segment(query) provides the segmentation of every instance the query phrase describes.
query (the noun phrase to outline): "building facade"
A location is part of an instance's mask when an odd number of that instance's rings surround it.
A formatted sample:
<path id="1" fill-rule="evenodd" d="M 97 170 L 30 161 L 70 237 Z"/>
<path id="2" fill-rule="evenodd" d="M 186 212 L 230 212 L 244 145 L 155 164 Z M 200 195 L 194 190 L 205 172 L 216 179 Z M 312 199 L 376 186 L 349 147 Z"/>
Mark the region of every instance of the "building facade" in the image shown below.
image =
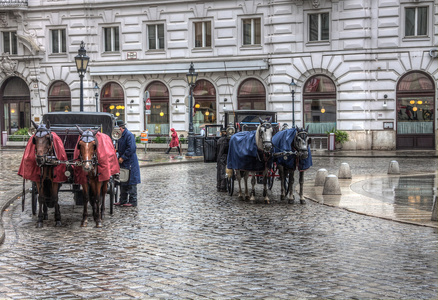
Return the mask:
<path id="1" fill-rule="evenodd" d="M 278 122 L 308 127 L 313 136 L 325 136 L 326 132 L 336 129 L 348 132 L 350 140 L 344 144 L 344 149 L 437 149 L 438 3 L 432 0 L 311 0 L 159 1 L 7 0 L 0 3 L 1 58 L 0 65 L 0 127 L 10 135 L 19 128 L 29 127 L 31 119 L 38 123 L 44 113 L 51 111 L 80 111 L 80 82 L 74 59 L 82 41 L 90 59 L 84 79 L 83 102 L 84 111 L 108 111 L 126 121 L 130 130 L 138 134 L 147 128 L 151 135 L 167 135 L 172 127 L 180 133 L 188 132 L 189 118 L 187 73 L 192 61 L 198 76 L 194 93 L 193 119 L 196 134 L 204 124 L 222 123 L 224 110 L 253 109 L 278 111 Z M 147 91 L 151 101 L 151 114 L 146 116 L 144 103 Z M 293 97 L 290 88 L 292 78 L 297 85 Z"/>

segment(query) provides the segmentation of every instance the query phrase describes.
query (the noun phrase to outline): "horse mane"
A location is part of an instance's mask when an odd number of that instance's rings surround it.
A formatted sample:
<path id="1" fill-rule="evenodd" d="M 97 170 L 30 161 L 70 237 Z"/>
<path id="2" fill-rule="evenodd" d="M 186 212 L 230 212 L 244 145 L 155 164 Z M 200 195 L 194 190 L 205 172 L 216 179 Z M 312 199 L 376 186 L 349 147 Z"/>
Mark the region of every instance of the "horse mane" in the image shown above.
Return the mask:
<path id="1" fill-rule="evenodd" d="M 256 130 L 255 139 L 257 148 L 262 151 L 263 151 L 263 142 L 260 137 L 260 133 L 259 132 L 262 125 L 263 124 L 259 124 Z"/>

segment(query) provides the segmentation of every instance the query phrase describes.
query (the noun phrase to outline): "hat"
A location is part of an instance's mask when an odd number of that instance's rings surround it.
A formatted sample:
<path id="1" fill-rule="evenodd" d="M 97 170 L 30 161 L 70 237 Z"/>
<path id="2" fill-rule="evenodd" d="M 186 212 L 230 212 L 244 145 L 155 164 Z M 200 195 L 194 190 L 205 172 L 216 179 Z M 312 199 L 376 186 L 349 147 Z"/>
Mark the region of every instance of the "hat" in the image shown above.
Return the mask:
<path id="1" fill-rule="evenodd" d="M 122 120 L 117 120 L 116 123 L 117 126 L 120 127 L 124 126 L 127 124 Z"/>

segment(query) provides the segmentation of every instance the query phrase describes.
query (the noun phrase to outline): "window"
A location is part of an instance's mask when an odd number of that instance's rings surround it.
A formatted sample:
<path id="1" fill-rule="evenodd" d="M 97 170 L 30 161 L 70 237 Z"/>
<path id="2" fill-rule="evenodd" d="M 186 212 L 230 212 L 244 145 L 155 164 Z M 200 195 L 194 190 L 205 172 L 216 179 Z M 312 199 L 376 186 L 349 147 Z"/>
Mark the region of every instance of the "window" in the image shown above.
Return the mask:
<path id="1" fill-rule="evenodd" d="M 48 97 L 49 107 L 49 112 L 62 111 L 66 112 L 71 111 L 71 95 L 69 87 L 66 83 L 61 81 L 56 81 L 58 82 L 53 83 L 50 88 Z"/>
<path id="2" fill-rule="evenodd" d="M 163 83 L 158 81 L 155 81 L 147 86 L 146 90 L 149 91 L 149 94 L 151 102 L 151 113 L 148 117 L 147 124 L 148 133 L 156 135 L 168 135 L 170 131 L 169 101 L 169 92 L 167 88 Z"/>
<path id="3" fill-rule="evenodd" d="M 64 29 L 54 29 L 56 30 L 51 30 L 52 51 L 52 53 L 66 53 L 66 30 Z"/>
<path id="4" fill-rule="evenodd" d="M 120 50 L 119 47 L 119 28 L 117 27 L 110 27 L 108 28 L 104 28 L 104 40 L 105 52 L 115 52 Z"/>
<path id="5" fill-rule="evenodd" d="M 100 96 L 101 102 L 101 111 L 110 113 L 117 117 L 117 119 L 121 120 L 125 120 L 124 92 L 121 86 L 117 83 L 113 82 L 109 82 L 103 86 Z"/>
<path id="6" fill-rule="evenodd" d="M 196 134 L 200 133 L 201 127 L 206 124 L 217 124 L 216 97 L 216 90 L 212 83 L 206 80 L 198 80 L 193 90 L 194 100 L 194 118 L 193 116 L 194 133 Z"/>
<path id="7" fill-rule="evenodd" d="M 259 110 L 266 110 L 266 93 L 265 88 L 259 80 L 255 79 L 247 79 L 239 87 L 237 100 L 238 102 L 238 109 Z"/>
<path id="8" fill-rule="evenodd" d="M 309 134 L 325 135 L 327 131 L 331 131 L 334 127 L 336 130 L 336 87 L 331 79 L 322 75 L 318 75 L 310 78 L 305 84 L 303 97 L 304 103 L 304 122 L 305 126 L 309 126 Z"/>
<path id="9" fill-rule="evenodd" d="M 211 23 L 210 21 L 206 21 L 204 22 L 196 22 L 194 23 L 195 33 L 195 48 L 200 48 L 211 47 Z"/>
<path id="10" fill-rule="evenodd" d="M 149 25 L 147 26 L 148 30 L 148 48 L 149 50 L 153 50 L 164 49 L 164 25 L 162 24 L 159 24 L 155 25 Z"/>
<path id="11" fill-rule="evenodd" d="M 12 54 L 16 54 L 18 53 L 17 50 L 17 39 L 16 32 L 3 32 L 3 52 L 6 53 Z"/>
<path id="12" fill-rule="evenodd" d="M 405 37 L 423 36 L 427 36 L 428 17 L 428 7 L 411 7 L 405 9 Z"/>
<path id="13" fill-rule="evenodd" d="M 261 43 L 261 19 L 259 18 L 255 18 L 251 19 L 244 19 L 243 22 L 243 45 L 260 45 Z"/>
<path id="14" fill-rule="evenodd" d="M 309 14 L 309 41 L 328 41 L 329 39 L 329 14 L 327 13 L 321 13 L 319 14 Z"/>

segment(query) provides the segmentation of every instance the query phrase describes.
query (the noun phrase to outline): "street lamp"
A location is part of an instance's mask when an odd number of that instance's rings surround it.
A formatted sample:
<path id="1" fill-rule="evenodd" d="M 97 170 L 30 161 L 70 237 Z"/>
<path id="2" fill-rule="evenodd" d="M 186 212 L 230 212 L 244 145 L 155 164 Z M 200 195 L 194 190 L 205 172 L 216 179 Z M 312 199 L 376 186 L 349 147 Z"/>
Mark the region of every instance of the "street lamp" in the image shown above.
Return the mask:
<path id="1" fill-rule="evenodd" d="M 193 64 L 193 62 L 191 62 L 190 66 L 189 71 L 186 75 L 188 83 L 190 88 L 189 101 L 189 124 L 188 143 L 188 147 L 187 156 L 195 156 L 194 138 L 193 117 L 193 89 L 195 86 L 198 74 L 195 71 Z"/>
<path id="2" fill-rule="evenodd" d="M 292 80 L 290 84 L 289 85 L 291 93 L 292 99 L 292 127 L 295 127 L 295 115 L 294 117 L 295 109 L 294 104 L 295 90 L 297 86 L 292 77 Z"/>
<path id="3" fill-rule="evenodd" d="M 86 51 L 84 47 L 85 46 L 83 41 L 81 41 L 80 47 L 78 51 L 78 55 L 76 56 L 75 57 L 75 61 L 77 69 L 78 74 L 79 72 L 80 82 L 80 110 L 82 113 L 83 109 L 83 78 L 86 72 L 87 66 L 88 66 L 89 58 L 86 54 Z"/>
<path id="4" fill-rule="evenodd" d="M 100 111 L 98 109 L 98 105 L 99 89 L 100 89 L 96 81 L 95 84 L 94 88 L 93 88 L 95 92 L 96 106 L 96 112 Z"/>

